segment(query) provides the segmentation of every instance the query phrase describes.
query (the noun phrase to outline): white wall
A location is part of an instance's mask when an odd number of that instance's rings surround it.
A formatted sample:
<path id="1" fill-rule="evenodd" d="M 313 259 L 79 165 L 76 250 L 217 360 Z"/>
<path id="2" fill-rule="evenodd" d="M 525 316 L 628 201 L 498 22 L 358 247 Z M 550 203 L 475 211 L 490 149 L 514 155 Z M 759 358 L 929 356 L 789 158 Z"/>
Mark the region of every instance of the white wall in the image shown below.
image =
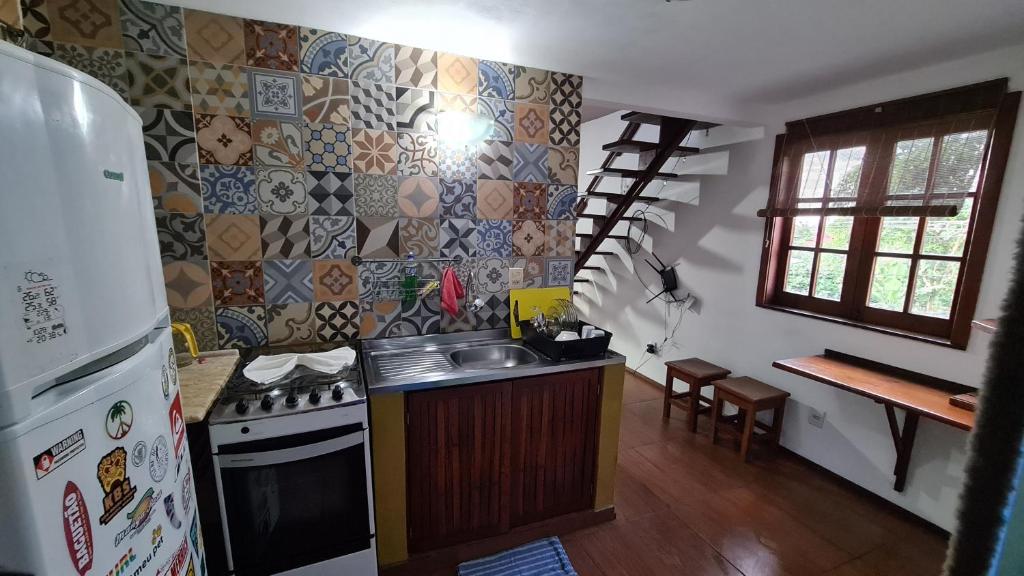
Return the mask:
<path id="1" fill-rule="evenodd" d="M 772 360 L 819 353 L 827 347 L 975 386 L 982 378 L 990 336 L 975 332 L 966 352 L 754 307 L 764 223 L 754 214 L 767 200 L 774 134 L 781 132 L 785 121 L 1009 75 L 1012 90 L 1024 89 L 1024 45 L 824 92 L 774 108 L 763 117 L 761 108 L 754 112 L 767 128 L 764 140 L 730 145 L 729 175 L 703 178 L 698 205 L 663 203 L 659 206 L 675 212 L 673 232 L 654 228 L 654 247 L 665 263 L 675 263 L 681 283 L 698 298 L 698 305 L 685 316 L 673 344 L 641 368 L 642 373 L 661 382 L 664 377 L 663 360 L 697 356 L 730 368 L 736 375 L 749 375 L 792 392 L 782 442 L 788 448 L 948 530 L 953 527 L 958 494 L 964 477 L 966 433 L 922 419 L 905 493 L 892 491 L 895 456 L 883 409 L 871 401 L 771 368 Z M 614 277 L 615 292 L 590 286 L 576 299 L 588 319 L 614 332 L 613 347 L 628 356 L 628 365 L 635 368 L 643 357 L 644 342 L 663 339 L 665 305 L 645 304 L 646 292 L 634 276 L 620 271 Z M 1010 271 L 1014 243 L 1024 209 L 1024 117 L 1021 113 L 1005 179 L 976 317 L 996 317 Z M 622 126 L 601 119 L 583 125 L 582 172 L 601 161 L 600 144 L 614 140 Z M 823 430 L 807 423 L 810 409 L 828 412 Z M 649 284 L 658 280 L 644 263 L 635 267 Z"/>

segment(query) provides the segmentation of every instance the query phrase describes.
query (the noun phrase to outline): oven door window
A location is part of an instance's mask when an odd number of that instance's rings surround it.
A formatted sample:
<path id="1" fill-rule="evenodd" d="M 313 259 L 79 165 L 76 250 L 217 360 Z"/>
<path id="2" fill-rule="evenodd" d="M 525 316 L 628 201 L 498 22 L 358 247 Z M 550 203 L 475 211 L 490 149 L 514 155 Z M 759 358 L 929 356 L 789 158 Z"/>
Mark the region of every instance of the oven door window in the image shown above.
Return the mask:
<path id="1" fill-rule="evenodd" d="M 353 432 L 341 428 L 229 446 L 218 456 L 235 575 L 275 574 L 370 548 L 372 535 L 369 514 L 364 438 L 363 429 Z"/>

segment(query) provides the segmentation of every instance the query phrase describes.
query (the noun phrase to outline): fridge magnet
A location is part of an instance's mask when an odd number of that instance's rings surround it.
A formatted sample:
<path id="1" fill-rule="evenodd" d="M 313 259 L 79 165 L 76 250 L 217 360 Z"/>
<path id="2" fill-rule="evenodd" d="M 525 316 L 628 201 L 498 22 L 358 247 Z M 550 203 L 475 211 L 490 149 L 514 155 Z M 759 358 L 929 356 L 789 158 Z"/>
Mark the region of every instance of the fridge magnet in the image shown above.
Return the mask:
<path id="1" fill-rule="evenodd" d="M 166 401 L 170 398 L 170 380 L 167 366 L 163 366 L 161 372 L 161 380 L 162 392 Z"/>
<path id="2" fill-rule="evenodd" d="M 168 414 L 171 428 L 173 449 L 176 462 L 176 478 L 179 473 L 183 455 L 185 439 L 185 423 L 183 417 L 180 393 L 177 393 L 169 409 Z"/>
<path id="3" fill-rule="evenodd" d="M 131 404 L 124 400 L 119 400 L 112 405 L 107 414 L 106 427 L 106 431 L 109 437 L 114 440 L 119 440 L 125 437 L 130 430 L 133 422 L 133 412 Z"/>
<path id="4" fill-rule="evenodd" d="M 136 505 L 132 511 L 127 514 L 129 521 L 129 525 L 115 535 L 114 547 L 119 546 L 126 538 L 130 540 L 132 539 L 143 530 L 152 518 L 160 500 L 161 492 L 155 492 L 154 487 L 150 487 Z"/>
<path id="5" fill-rule="evenodd" d="M 100 525 L 106 525 L 133 500 L 137 489 L 132 485 L 131 480 L 126 474 L 127 458 L 127 451 L 122 447 L 118 447 L 101 458 L 97 466 L 97 478 L 104 492 L 103 504 L 104 512 L 100 519 Z"/>
<path id="6" fill-rule="evenodd" d="M 60 338 L 67 334 L 64 318 L 65 310 L 60 301 L 60 289 L 58 284 L 48 273 L 31 270 L 24 272 L 24 283 L 17 286 L 18 300 L 21 304 L 23 325 L 28 332 L 25 342 L 29 344 L 43 344 Z"/>
<path id="7" fill-rule="evenodd" d="M 34 467 L 37 480 L 41 479 L 76 455 L 85 450 L 84 431 L 79 429 L 33 458 Z"/>
<path id="8" fill-rule="evenodd" d="M 93 541 L 88 510 L 83 495 L 75 483 L 68 481 L 65 487 L 63 501 L 63 525 L 67 548 L 72 563 L 79 576 L 84 576 L 93 566 Z"/>
<path id="9" fill-rule="evenodd" d="M 168 349 L 167 365 L 169 372 L 169 379 L 171 387 L 178 385 L 178 376 L 175 353 L 173 347 Z"/>
<path id="10" fill-rule="evenodd" d="M 136 561 L 136 556 L 132 548 L 129 548 L 128 552 L 123 555 L 117 562 L 112 569 L 107 572 L 108 576 L 122 576 L 128 573 L 128 569 Z"/>
<path id="11" fill-rule="evenodd" d="M 146 443 L 140 440 L 141 441 L 136 442 L 132 450 L 131 460 L 133 467 L 139 467 L 146 462 L 148 451 Z"/>
<path id="12" fill-rule="evenodd" d="M 159 435 L 152 443 L 150 450 L 148 461 L 149 474 L 152 480 L 157 483 L 161 482 L 164 478 L 168 467 L 169 457 L 169 452 L 166 439 L 163 435 Z"/>
<path id="13" fill-rule="evenodd" d="M 195 571 L 193 562 L 191 558 L 189 558 L 188 568 L 186 572 L 186 576 L 195 576 Z"/>
<path id="14" fill-rule="evenodd" d="M 152 532 L 151 539 L 152 549 L 141 561 L 138 567 L 133 572 L 133 574 L 141 574 L 145 573 L 145 570 L 157 555 L 163 544 L 162 529 L 162 525 L 158 525 Z"/>
<path id="15" fill-rule="evenodd" d="M 183 515 L 188 516 L 190 512 L 192 503 L 192 476 L 190 468 L 186 473 L 182 482 L 181 493 Z"/>
<path id="16" fill-rule="evenodd" d="M 157 573 L 166 576 L 180 576 L 185 567 L 187 562 L 190 558 L 187 543 L 187 539 L 183 538 L 181 544 L 172 556 Z"/>
<path id="17" fill-rule="evenodd" d="M 189 533 L 195 554 L 200 560 L 200 576 L 206 576 L 205 555 L 203 540 L 201 531 L 198 522 L 198 514 L 193 516 Z"/>
<path id="18" fill-rule="evenodd" d="M 177 516 L 174 501 L 174 494 L 172 493 L 166 496 L 163 501 L 164 503 L 164 508 L 166 515 L 172 526 L 176 530 L 181 527 L 181 521 Z"/>

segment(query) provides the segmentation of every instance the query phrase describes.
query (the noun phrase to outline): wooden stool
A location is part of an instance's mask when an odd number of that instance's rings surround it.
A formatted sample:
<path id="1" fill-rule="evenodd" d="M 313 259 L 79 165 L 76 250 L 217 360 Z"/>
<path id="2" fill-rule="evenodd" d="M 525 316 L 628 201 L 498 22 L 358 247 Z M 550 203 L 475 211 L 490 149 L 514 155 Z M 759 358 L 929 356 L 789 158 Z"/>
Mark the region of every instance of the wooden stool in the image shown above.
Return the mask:
<path id="1" fill-rule="evenodd" d="M 712 399 L 701 396 L 701 389 L 706 386 L 711 385 L 714 381 L 728 376 L 731 371 L 697 358 L 691 358 L 682 360 L 669 361 L 665 362 L 667 369 L 664 397 L 663 418 L 669 418 L 672 401 L 688 399 L 689 417 L 689 427 L 691 432 L 697 432 L 697 417 L 700 412 L 709 410 L 712 403 Z M 689 384 L 689 391 L 677 394 L 673 392 L 673 379 L 679 379 Z M 701 408 L 700 401 L 704 401 L 710 406 Z"/>
<path id="2" fill-rule="evenodd" d="M 754 437 L 755 426 L 768 430 L 766 435 L 772 447 L 777 450 L 781 434 L 786 400 L 791 394 L 749 377 L 737 377 L 718 380 L 713 383 L 715 389 L 712 407 L 712 439 L 713 445 L 717 440 L 719 422 L 722 418 L 723 403 L 728 402 L 739 407 L 742 426 L 740 455 L 744 462 L 749 461 L 749 450 Z M 756 421 L 757 412 L 768 409 L 774 410 L 772 425 L 768 426 Z"/>

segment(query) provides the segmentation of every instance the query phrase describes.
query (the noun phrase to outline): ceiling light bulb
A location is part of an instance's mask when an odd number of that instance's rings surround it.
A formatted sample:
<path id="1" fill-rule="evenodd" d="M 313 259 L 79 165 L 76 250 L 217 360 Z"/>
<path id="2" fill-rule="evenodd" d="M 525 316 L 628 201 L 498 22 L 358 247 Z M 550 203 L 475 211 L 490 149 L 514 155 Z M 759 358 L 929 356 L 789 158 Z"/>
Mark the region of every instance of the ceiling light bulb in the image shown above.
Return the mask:
<path id="1" fill-rule="evenodd" d="M 443 143 L 451 145 L 465 145 L 478 144 L 490 137 L 494 129 L 494 121 L 483 116 L 467 112 L 457 111 L 446 111 L 438 114 L 437 125 L 439 140 Z"/>

